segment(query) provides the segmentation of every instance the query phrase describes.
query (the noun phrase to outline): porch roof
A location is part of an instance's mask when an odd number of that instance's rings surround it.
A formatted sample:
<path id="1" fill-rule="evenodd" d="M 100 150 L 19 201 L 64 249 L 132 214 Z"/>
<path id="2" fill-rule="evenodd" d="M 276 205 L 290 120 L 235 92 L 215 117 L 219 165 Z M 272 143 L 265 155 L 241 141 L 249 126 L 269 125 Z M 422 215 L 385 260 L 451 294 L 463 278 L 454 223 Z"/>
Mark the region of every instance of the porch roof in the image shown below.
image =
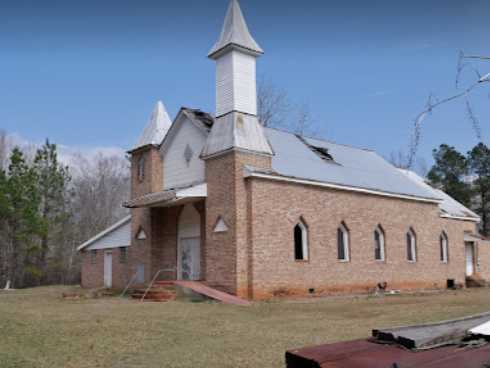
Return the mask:
<path id="1" fill-rule="evenodd" d="M 147 194 L 128 201 L 123 204 L 124 207 L 129 208 L 159 207 L 168 207 L 196 201 L 207 197 L 207 184 L 204 183 L 199 184 L 183 188 L 179 188 Z"/>
<path id="2" fill-rule="evenodd" d="M 475 242 L 486 243 L 490 244 L 490 239 L 488 239 L 485 237 L 479 234 L 475 233 L 465 232 L 464 237 L 464 241 L 469 242 Z"/>

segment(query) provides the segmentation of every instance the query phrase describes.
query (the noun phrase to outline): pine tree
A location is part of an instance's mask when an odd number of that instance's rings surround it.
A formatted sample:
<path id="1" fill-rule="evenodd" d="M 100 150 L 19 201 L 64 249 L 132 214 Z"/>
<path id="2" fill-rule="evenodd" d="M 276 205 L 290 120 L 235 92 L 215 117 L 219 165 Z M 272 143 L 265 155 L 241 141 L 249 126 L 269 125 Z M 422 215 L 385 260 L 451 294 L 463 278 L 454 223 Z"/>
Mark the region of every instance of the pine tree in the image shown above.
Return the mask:
<path id="1" fill-rule="evenodd" d="M 472 149 L 468 154 L 468 158 L 469 166 L 473 175 L 475 175 L 475 179 L 473 182 L 474 192 L 478 206 L 476 210 L 482 219 L 481 229 L 484 235 L 490 235 L 490 150 L 484 143 L 480 143 Z"/>
<path id="2" fill-rule="evenodd" d="M 465 157 L 453 147 L 442 143 L 439 148 L 433 150 L 433 155 L 435 163 L 428 175 L 429 181 L 434 185 L 445 192 L 456 200 L 469 207 L 471 204 L 471 192 L 470 185 L 463 181 L 464 177 L 468 174 L 468 162 Z"/>
<path id="3" fill-rule="evenodd" d="M 63 225 L 69 217 L 69 213 L 67 207 L 67 195 L 68 191 L 67 186 L 71 179 L 67 167 L 62 166 L 58 161 L 56 145 L 46 140 L 44 146 L 38 149 L 34 161 L 34 169 L 37 175 L 38 182 L 37 183 L 40 196 L 40 212 L 43 222 L 43 232 L 41 238 L 41 245 L 37 262 L 38 269 L 43 271 L 43 276 L 41 282 L 46 282 L 51 272 L 51 282 L 55 281 L 59 282 L 63 269 L 63 247 L 65 242 L 63 229 Z"/>
<path id="4" fill-rule="evenodd" d="M 27 166 L 22 151 L 15 147 L 11 154 L 7 177 L 4 181 L 5 216 L 6 228 L 6 270 L 7 280 L 11 281 L 14 286 L 24 286 L 24 284 L 33 284 L 39 276 L 39 270 L 35 263 L 35 258 L 39 250 L 39 238 L 43 231 L 42 220 L 39 214 L 40 198 L 37 186 L 37 176 L 35 171 Z"/>
<path id="5" fill-rule="evenodd" d="M 7 243 L 6 239 L 7 233 L 7 218 L 9 211 L 9 203 L 7 195 L 7 177 L 5 171 L 2 169 L 0 169 L 0 288 L 4 287 L 7 281 L 7 277 L 6 273 L 7 269 L 7 255 L 8 257 L 7 248 Z"/>

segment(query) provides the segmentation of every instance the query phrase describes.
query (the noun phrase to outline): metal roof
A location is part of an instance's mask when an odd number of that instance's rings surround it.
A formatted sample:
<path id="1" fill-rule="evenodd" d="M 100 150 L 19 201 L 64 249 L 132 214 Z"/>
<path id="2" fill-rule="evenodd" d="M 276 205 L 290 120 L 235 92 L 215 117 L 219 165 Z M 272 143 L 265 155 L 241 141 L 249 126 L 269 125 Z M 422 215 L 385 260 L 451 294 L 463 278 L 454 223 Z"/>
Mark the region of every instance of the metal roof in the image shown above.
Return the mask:
<path id="1" fill-rule="evenodd" d="M 479 221 L 480 217 L 475 213 L 448 195 L 444 192 L 438 189 L 432 187 L 426 183 L 424 179 L 412 171 L 400 169 L 398 170 L 405 175 L 411 180 L 421 187 L 433 192 L 437 196 L 442 199 L 442 201 L 439 206 L 444 215 L 451 217 L 458 217 L 472 219 L 475 221 Z"/>
<path id="2" fill-rule="evenodd" d="M 172 124 L 171 120 L 162 102 L 158 101 L 147 124 L 140 137 L 138 141 L 132 150 L 135 150 L 142 147 L 149 145 L 160 145 L 162 142 L 167 132 L 170 128 Z"/>
<path id="3" fill-rule="evenodd" d="M 416 184 L 375 152 L 312 138 L 300 137 L 290 133 L 274 129 L 266 128 L 265 133 L 274 151 L 275 155 L 272 160 L 272 167 L 274 171 L 283 176 L 306 179 L 333 184 L 382 192 L 436 200 L 441 199 L 434 192 Z M 326 149 L 333 160 L 326 160 L 320 156 L 309 146 Z"/>
<path id="4" fill-rule="evenodd" d="M 448 345 L 457 344 L 463 340 L 466 336 L 468 331 L 485 323 L 490 322 L 490 313 L 481 313 L 483 314 L 474 315 L 456 319 L 424 324 L 373 330 L 373 337 L 382 342 L 395 342 L 409 349 L 419 350 Z"/>
<path id="5" fill-rule="evenodd" d="M 238 48 L 253 54 L 262 54 L 263 50 L 261 48 L 251 35 L 237 0 L 232 0 L 228 8 L 221 34 L 219 39 L 209 52 L 208 56 L 211 58 L 217 58 L 226 47 L 238 47 Z"/>
<path id="6" fill-rule="evenodd" d="M 104 230 L 87 241 L 78 247 L 76 251 L 80 251 L 109 235 L 124 226 L 130 223 L 131 219 L 130 215 L 124 218 L 108 228 Z M 125 246 L 130 245 L 130 238 L 128 237 L 117 246 Z"/>

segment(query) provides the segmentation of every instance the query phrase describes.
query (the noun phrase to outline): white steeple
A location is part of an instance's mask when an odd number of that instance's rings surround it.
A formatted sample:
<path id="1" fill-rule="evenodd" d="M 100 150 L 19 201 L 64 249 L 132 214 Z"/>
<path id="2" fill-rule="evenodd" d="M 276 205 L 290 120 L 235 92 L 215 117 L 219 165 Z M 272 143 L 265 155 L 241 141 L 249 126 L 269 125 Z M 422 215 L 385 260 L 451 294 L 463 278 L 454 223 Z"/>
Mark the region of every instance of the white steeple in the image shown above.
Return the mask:
<path id="1" fill-rule="evenodd" d="M 273 155 L 272 150 L 265 136 L 264 130 L 257 118 L 256 62 L 256 58 L 264 52 L 251 36 L 237 0 L 231 0 L 220 37 L 218 41 L 211 50 L 208 57 L 216 61 L 216 119 L 202 152 L 202 157 L 207 157 L 234 149 L 268 155 Z"/>
<path id="2" fill-rule="evenodd" d="M 232 111 L 238 111 L 253 115 L 257 114 L 256 69 L 256 58 L 264 52 L 252 37 L 250 33 L 237 0 L 231 0 L 225 19 L 222 31 L 219 39 L 210 52 L 208 57 L 216 61 L 216 116 L 218 117 L 226 114 Z"/>
<path id="3" fill-rule="evenodd" d="M 137 143 L 134 147 L 133 150 L 140 148 L 147 145 L 160 145 L 168 131 L 172 123 L 166 110 L 162 102 L 158 101 L 146 126 Z"/>

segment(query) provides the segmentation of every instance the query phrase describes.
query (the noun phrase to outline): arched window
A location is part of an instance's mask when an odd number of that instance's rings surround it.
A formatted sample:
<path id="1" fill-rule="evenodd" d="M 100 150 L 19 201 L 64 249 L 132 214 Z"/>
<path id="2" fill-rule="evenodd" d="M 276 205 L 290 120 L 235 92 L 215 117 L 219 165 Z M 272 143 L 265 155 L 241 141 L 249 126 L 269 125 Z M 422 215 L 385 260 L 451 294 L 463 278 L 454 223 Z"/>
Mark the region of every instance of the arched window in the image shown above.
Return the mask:
<path id="1" fill-rule="evenodd" d="M 440 258 L 441 262 L 446 263 L 448 263 L 448 239 L 447 234 L 443 231 L 440 236 Z"/>
<path id="2" fill-rule="evenodd" d="M 374 231 L 374 254 L 375 260 L 380 261 L 384 261 L 385 259 L 385 238 L 383 229 L 378 224 L 378 226 Z"/>
<path id="3" fill-rule="evenodd" d="M 416 239 L 416 235 L 413 229 L 411 228 L 410 228 L 406 235 L 407 258 L 408 262 L 416 262 L 417 260 L 417 252 Z"/>
<path id="4" fill-rule="evenodd" d="M 341 223 L 341 224 L 337 230 L 337 236 L 338 256 L 338 260 L 345 262 L 349 261 L 350 259 L 349 248 L 349 231 L 347 227 L 344 223 Z"/>
<path id="5" fill-rule="evenodd" d="M 300 221 L 294 228 L 294 246 L 295 260 L 308 260 L 308 237 L 307 228 L 304 222 Z"/>
<path id="6" fill-rule="evenodd" d="M 145 176 L 145 157 L 143 156 L 141 156 L 138 161 L 138 179 L 139 181 L 143 181 Z"/>

